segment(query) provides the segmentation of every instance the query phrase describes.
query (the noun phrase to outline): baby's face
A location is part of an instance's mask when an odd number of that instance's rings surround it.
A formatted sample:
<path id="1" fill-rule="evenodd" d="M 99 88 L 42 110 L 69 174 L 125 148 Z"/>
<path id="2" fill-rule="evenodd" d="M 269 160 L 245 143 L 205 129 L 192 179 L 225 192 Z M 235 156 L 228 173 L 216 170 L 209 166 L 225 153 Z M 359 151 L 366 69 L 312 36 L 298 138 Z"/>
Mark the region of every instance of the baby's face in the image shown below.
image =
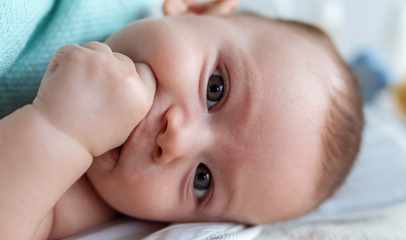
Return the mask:
<path id="1" fill-rule="evenodd" d="M 114 51 L 123 53 L 137 63 L 147 63 L 156 78 L 157 88 L 153 106 L 145 118 L 133 131 L 120 152 L 116 149 L 95 158 L 88 175 L 95 188 L 106 202 L 121 212 L 138 218 L 162 221 L 236 221 L 249 223 L 276 222 L 298 217 L 313 208 L 316 203 L 316 188 L 322 152 L 320 139 L 328 97 L 326 92 L 329 65 L 327 54 L 313 42 L 284 26 L 246 14 L 219 17 L 211 16 L 168 17 L 163 19 L 140 21 L 126 27 L 108 39 L 107 43 Z"/>

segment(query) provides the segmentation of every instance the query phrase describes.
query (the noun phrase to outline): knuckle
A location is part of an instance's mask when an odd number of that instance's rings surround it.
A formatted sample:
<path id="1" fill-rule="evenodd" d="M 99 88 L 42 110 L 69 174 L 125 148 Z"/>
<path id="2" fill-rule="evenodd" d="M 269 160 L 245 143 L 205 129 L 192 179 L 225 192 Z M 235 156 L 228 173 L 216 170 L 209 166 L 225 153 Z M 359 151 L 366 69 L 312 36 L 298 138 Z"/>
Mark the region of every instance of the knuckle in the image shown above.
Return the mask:
<path id="1" fill-rule="evenodd" d="M 81 46 L 85 47 L 89 47 L 96 46 L 100 43 L 96 41 L 92 41 L 87 43 L 86 43 Z"/>
<path id="2" fill-rule="evenodd" d="M 132 62 L 132 60 L 127 56 L 121 53 L 115 52 L 112 54 L 119 60 L 125 61 L 128 62 Z"/>
<path id="3" fill-rule="evenodd" d="M 80 48 L 81 47 L 77 44 L 69 44 L 64 46 L 63 45 L 60 49 L 59 47 L 59 50 L 66 51 L 70 51 L 74 49 Z"/>
<path id="4" fill-rule="evenodd" d="M 110 48 L 107 44 L 95 41 L 91 41 L 93 42 L 89 42 L 83 45 L 83 47 L 85 47 L 96 51 L 109 52 L 112 50 Z"/>
<path id="5" fill-rule="evenodd" d="M 120 74 L 118 75 L 116 80 L 118 83 L 122 85 L 126 85 L 129 89 L 134 87 L 134 83 L 138 80 L 136 80 L 136 76 L 130 71 L 127 69 L 122 69 Z"/>
<path id="6" fill-rule="evenodd" d="M 99 42 L 97 42 L 100 47 L 101 48 L 105 50 L 106 51 L 111 51 L 111 49 L 107 44 Z"/>
<path id="7" fill-rule="evenodd" d="M 80 63 L 82 58 L 81 54 L 79 53 L 81 52 L 75 51 L 71 51 L 73 52 L 69 52 L 66 56 L 66 58 L 67 62 L 72 63 Z"/>
<path id="8" fill-rule="evenodd" d="M 68 61 L 76 63 L 81 62 L 83 59 L 85 54 L 82 48 L 79 47 L 81 46 L 77 46 L 70 48 L 66 53 L 66 57 Z"/>
<path id="9" fill-rule="evenodd" d="M 79 46 L 75 44 L 68 44 L 70 45 L 66 45 L 59 48 L 54 52 L 53 57 L 58 56 L 62 56 L 67 54 L 71 51 L 77 47 Z"/>
<path id="10" fill-rule="evenodd" d="M 101 62 L 99 63 L 102 64 L 107 65 L 104 67 L 110 66 L 108 65 L 109 61 L 109 56 L 108 56 L 102 52 L 95 52 L 93 56 L 95 61 Z"/>

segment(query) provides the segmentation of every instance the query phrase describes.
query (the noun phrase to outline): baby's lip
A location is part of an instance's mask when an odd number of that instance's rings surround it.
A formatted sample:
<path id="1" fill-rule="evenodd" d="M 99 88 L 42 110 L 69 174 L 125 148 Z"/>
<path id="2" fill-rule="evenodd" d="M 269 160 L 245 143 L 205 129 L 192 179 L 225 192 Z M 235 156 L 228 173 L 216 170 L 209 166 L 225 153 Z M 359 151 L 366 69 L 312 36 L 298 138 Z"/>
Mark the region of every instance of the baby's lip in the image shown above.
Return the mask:
<path id="1" fill-rule="evenodd" d="M 122 145 L 109 151 L 110 156 L 112 157 L 114 161 L 118 162 L 119 159 L 121 154 Z"/>
<path id="2" fill-rule="evenodd" d="M 116 152 L 111 153 L 113 154 L 117 154 L 118 152 L 118 155 L 112 155 L 112 156 L 117 158 L 116 162 L 118 162 L 120 159 L 121 153 L 125 153 L 127 150 L 127 148 L 131 148 L 131 141 L 134 135 L 139 128 L 140 122 L 132 131 L 129 136 L 123 144 L 119 147 L 115 149 L 111 150 L 111 151 L 115 150 Z M 143 121 L 142 119 L 141 123 Z M 116 150 L 117 149 L 119 150 Z"/>
<path id="3" fill-rule="evenodd" d="M 132 137 L 138 128 L 138 124 L 132 131 L 129 136 L 124 143 L 120 146 L 113 149 L 112 149 L 108 152 L 113 159 L 116 163 L 119 162 L 121 156 L 123 152 L 125 152 L 128 147 L 130 141 Z"/>

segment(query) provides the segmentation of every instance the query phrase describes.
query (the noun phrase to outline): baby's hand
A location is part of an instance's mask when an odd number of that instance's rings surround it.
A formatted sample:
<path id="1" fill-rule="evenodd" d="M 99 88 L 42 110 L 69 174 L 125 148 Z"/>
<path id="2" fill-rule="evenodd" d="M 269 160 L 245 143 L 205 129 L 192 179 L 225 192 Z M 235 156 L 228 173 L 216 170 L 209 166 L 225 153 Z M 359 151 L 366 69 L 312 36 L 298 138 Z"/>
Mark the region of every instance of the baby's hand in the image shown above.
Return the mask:
<path id="1" fill-rule="evenodd" d="M 137 65 L 138 74 L 131 59 L 119 53 L 113 53 L 107 45 L 96 42 L 91 42 L 82 46 L 71 44 L 58 49 L 54 55 L 43 79 L 37 96 L 33 103 L 34 108 L 52 125 L 77 141 L 94 156 L 101 154 L 124 143 L 133 129 L 145 116 L 152 106 L 156 85 L 155 79 L 148 65 L 144 64 Z M 142 74 L 142 80 L 140 76 L 140 70 Z"/>

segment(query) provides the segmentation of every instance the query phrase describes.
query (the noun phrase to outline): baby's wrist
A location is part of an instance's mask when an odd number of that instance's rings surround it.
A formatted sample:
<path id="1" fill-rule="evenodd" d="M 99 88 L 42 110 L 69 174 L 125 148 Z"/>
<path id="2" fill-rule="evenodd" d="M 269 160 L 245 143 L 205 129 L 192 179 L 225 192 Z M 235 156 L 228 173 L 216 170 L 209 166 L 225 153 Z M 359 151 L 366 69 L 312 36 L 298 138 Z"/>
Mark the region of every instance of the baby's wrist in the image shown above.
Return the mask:
<path id="1" fill-rule="evenodd" d="M 77 155 L 87 155 L 85 154 L 91 155 L 88 149 L 81 143 L 67 133 L 63 131 L 56 126 L 43 114 L 32 104 L 22 107 L 20 114 L 22 114 L 24 118 L 29 119 L 36 123 L 32 126 L 36 129 L 32 130 L 35 132 L 40 132 L 48 136 L 44 140 L 48 142 L 47 145 L 51 147 L 54 145 L 63 146 L 66 148 L 73 148 L 71 149 L 79 154 Z"/>

